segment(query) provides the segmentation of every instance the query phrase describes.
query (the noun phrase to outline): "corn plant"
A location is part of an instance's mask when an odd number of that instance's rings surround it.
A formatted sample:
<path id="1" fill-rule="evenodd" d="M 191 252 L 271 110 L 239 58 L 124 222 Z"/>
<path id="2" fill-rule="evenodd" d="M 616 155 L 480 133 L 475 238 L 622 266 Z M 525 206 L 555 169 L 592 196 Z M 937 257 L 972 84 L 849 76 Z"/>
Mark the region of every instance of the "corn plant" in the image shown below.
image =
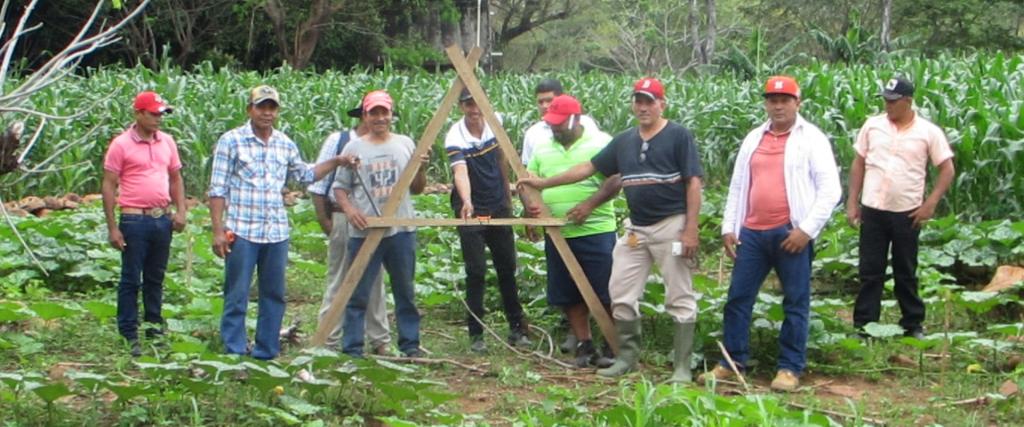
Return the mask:
<path id="1" fill-rule="evenodd" d="M 278 87 L 284 99 L 278 126 L 296 141 L 305 159 L 312 161 L 325 137 L 333 130 L 353 125 L 344 112 L 357 105 L 363 93 L 380 87 L 391 91 L 399 116 L 393 130 L 419 139 L 455 73 L 397 72 L 390 70 L 346 73 L 330 70 L 320 73 L 282 68 L 268 74 L 229 71 L 203 64 L 189 71 L 168 66 L 159 74 L 143 68 L 100 68 L 67 78 L 32 97 L 32 109 L 60 114 L 84 113 L 73 122 L 45 124 L 42 140 L 51 142 L 31 153 L 37 161 L 53 154 L 49 147 L 88 136 L 85 142 L 60 154 L 59 167 L 49 173 L 18 179 L 8 176 L 0 185 L 4 197 L 71 192 L 98 192 L 104 152 L 110 140 L 131 122 L 130 101 L 137 91 L 151 89 L 163 94 L 177 110 L 165 119 L 165 129 L 177 138 L 185 167 L 186 192 L 202 196 L 208 183 L 211 153 L 220 134 L 245 122 L 246 89 L 264 82 Z M 802 115 L 823 129 L 832 138 L 838 162 L 845 170 L 853 158 L 852 142 L 866 117 L 882 112 L 881 83 L 897 73 L 910 77 L 918 87 L 916 102 L 919 113 L 943 127 L 956 153 L 957 178 L 939 211 L 970 219 L 1016 217 L 1024 205 L 1024 182 L 1016 165 L 1024 162 L 1024 88 L 1024 57 L 999 54 L 960 56 L 945 54 L 932 59 L 894 58 L 880 65 L 813 63 L 770 71 L 794 75 L 803 87 Z M 709 188 L 726 186 L 739 143 L 748 131 L 765 120 L 761 97 L 764 70 L 748 77 L 741 74 L 658 75 L 667 86 L 669 105 L 666 116 L 691 128 L 697 137 Z M 559 77 L 568 93 L 575 95 L 605 131 L 615 134 L 633 125 L 629 94 L 636 76 L 574 71 L 550 75 L 494 74 L 480 77 L 514 144 L 519 147 L 525 129 L 539 118 L 533 99 L 533 87 L 542 77 Z M 443 154 L 443 132 L 435 143 L 434 157 L 427 167 L 433 181 L 450 182 L 450 172 Z M 1003 196 L 998 204 L 989 202 L 994 193 Z M 449 124 L 459 117 L 457 107 L 449 117 Z"/>

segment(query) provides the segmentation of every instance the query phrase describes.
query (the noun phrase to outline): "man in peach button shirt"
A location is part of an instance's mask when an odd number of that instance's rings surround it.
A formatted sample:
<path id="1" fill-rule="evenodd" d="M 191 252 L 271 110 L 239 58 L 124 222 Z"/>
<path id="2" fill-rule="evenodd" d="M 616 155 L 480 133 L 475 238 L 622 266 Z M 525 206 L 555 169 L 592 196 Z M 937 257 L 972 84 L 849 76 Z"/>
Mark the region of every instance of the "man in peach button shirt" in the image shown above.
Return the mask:
<path id="1" fill-rule="evenodd" d="M 886 113 L 869 118 L 861 129 L 854 146 L 856 153 L 851 168 L 847 206 L 847 219 L 852 226 L 860 228 L 859 253 L 859 275 L 861 287 L 855 303 L 853 319 L 855 328 L 862 329 L 866 324 L 879 321 L 888 255 L 891 246 L 895 295 L 902 313 L 900 323 L 906 336 L 922 338 L 925 306 L 918 294 L 918 282 L 916 274 L 920 228 L 933 216 L 936 206 L 950 186 L 954 177 L 953 153 L 943 131 L 936 125 L 916 114 L 912 107 L 915 88 L 908 79 L 897 77 L 887 82 L 881 95 L 884 99 Z M 924 197 L 929 162 L 938 169 L 938 175 L 931 193 Z"/>
<path id="2" fill-rule="evenodd" d="M 119 332 L 130 345 L 132 357 L 141 356 L 141 348 L 138 338 L 138 295 L 141 286 L 144 311 L 144 321 L 150 324 L 146 330 L 147 339 L 155 338 L 163 334 L 162 301 L 162 285 L 169 255 L 172 230 L 181 231 L 186 223 L 186 209 L 180 159 L 174 139 L 169 135 L 160 131 L 163 115 L 173 110 L 156 92 L 146 91 L 138 94 L 134 102 L 134 123 L 111 142 L 105 157 L 102 197 L 110 245 L 121 252 L 122 264 L 118 293 L 117 319 Z M 115 223 L 114 206 L 120 206 L 120 219 Z M 168 207 L 173 200 L 176 209 L 173 215 Z"/>
<path id="3" fill-rule="evenodd" d="M 770 270 L 774 270 L 781 284 L 785 317 L 779 333 L 779 352 L 776 375 L 771 384 L 772 390 L 795 391 L 806 364 L 806 347 L 809 331 L 811 266 L 814 256 L 813 242 L 827 223 L 841 196 L 841 185 L 830 142 L 823 132 L 800 115 L 801 93 L 797 82 L 792 77 L 774 76 L 767 81 L 763 94 L 768 121 L 751 131 L 742 142 L 733 170 L 722 225 L 722 238 L 725 251 L 735 261 L 723 317 L 723 344 L 740 372 L 746 368 L 752 352 L 748 341 L 753 308 L 760 288 Z M 724 359 L 700 379 L 727 379 L 736 375 L 730 363 Z"/>

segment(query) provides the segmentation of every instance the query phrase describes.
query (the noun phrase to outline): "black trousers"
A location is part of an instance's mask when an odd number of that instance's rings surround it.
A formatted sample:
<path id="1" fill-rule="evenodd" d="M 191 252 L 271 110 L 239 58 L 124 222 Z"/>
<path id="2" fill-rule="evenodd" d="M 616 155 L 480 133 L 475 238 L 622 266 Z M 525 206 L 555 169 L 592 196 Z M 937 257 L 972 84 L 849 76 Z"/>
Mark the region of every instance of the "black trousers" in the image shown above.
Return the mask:
<path id="1" fill-rule="evenodd" d="M 504 311 L 511 330 L 518 330 L 522 325 L 523 311 L 519 298 L 515 274 L 517 253 L 515 245 L 513 228 L 505 226 L 458 227 L 466 274 L 466 293 L 467 302 L 473 314 L 482 319 L 485 313 L 484 301 L 487 267 L 485 249 L 490 248 L 492 261 L 498 277 L 498 284 Z M 470 336 L 477 336 L 483 334 L 483 326 L 471 315 L 467 315 L 467 322 Z"/>
<path id="2" fill-rule="evenodd" d="M 911 331 L 920 329 L 925 316 L 925 305 L 918 293 L 918 280 L 916 276 L 919 235 L 920 230 L 913 227 L 913 220 L 908 216 L 910 212 L 892 212 L 862 207 L 859 247 L 860 256 L 859 273 L 861 287 L 855 303 L 853 319 L 856 328 L 871 322 L 877 322 L 880 317 L 882 295 L 886 278 L 885 272 L 891 246 L 894 293 L 903 314 L 899 323 L 904 329 Z"/>

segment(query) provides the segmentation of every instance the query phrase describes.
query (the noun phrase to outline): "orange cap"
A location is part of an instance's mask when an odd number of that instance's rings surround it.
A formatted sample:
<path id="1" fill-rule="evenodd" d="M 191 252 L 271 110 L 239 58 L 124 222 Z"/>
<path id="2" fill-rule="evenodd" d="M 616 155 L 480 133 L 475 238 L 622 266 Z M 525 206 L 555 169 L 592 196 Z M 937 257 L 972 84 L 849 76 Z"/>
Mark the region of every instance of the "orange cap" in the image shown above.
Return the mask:
<path id="1" fill-rule="evenodd" d="M 766 83 L 763 95 L 766 96 L 774 94 L 782 94 L 792 96 L 796 98 L 801 98 L 800 88 L 795 79 L 787 76 L 771 76 Z"/>

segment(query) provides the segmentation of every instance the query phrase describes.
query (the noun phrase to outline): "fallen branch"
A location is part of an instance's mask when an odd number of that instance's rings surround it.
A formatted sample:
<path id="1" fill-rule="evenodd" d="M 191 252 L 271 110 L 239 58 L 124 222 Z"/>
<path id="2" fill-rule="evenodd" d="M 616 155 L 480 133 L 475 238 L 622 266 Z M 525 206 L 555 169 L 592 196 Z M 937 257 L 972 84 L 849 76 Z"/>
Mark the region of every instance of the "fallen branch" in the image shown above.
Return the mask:
<path id="1" fill-rule="evenodd" d="M 605 381 L 594 376 L 592 371 L 580 371 L 585 373 L 585 375 L 576 375 L 554 374 L 544 374 L 545 378 L 552 379 L 559 379 L 567 381 L 578 382 L 585 382 L 602 383 Z"/>
<path id="2" fill-rule="evenodd" d="M 812 408 L 806 405 L 793 402 L 785 402 L 785 405 L 800 409 L 817 412 L 836 417 L 847 419 L 858 420 L 872 424 L 883 426 L 888 424 L 884 419 L 867 417 L 855 414 L 850 414 L 826 409 L 820 408 Z"/>
<path id="3" fill-rule="evenodd" d="M 481 369 L 475 366 L 469 365 L 447 358 L 415 358 L 394 356 L 372 355 L 370 357 L 375 359 L 386 360 L 391 362 L 416 364 L 425 365 L 438 365 L 449 364 L 482 374 L 488 374 L 487 370 Z"/>
<path id="4" fill-rule="evenodd" d="M 421 330 L 425 334 L 432 334 L 440 336 L 447 339 L 451 341 L 457 341 L 456 338 L 450 335 L 437 331 L 425 329 Z"/>
<path id="5" fill-rule="evenodd" d="M 991 399 L 989 396 L 978 396 L 978 397 L 967 399 L 935 405 L 938 408 L 956 406 L 979 405 L 985 405 L 989 403 Z"/>
<path id="6" fill-rule="evenodd" d="M 28 244 L 24 239 L 17 228 L 5 206 L 2 198 L 0 198 L 0 211 L 13 233 L 19 241 L 22 246 L 26 251 L 36 266 L 45 276 L 49 276 L 48 272 L 37 257 Z"/>

